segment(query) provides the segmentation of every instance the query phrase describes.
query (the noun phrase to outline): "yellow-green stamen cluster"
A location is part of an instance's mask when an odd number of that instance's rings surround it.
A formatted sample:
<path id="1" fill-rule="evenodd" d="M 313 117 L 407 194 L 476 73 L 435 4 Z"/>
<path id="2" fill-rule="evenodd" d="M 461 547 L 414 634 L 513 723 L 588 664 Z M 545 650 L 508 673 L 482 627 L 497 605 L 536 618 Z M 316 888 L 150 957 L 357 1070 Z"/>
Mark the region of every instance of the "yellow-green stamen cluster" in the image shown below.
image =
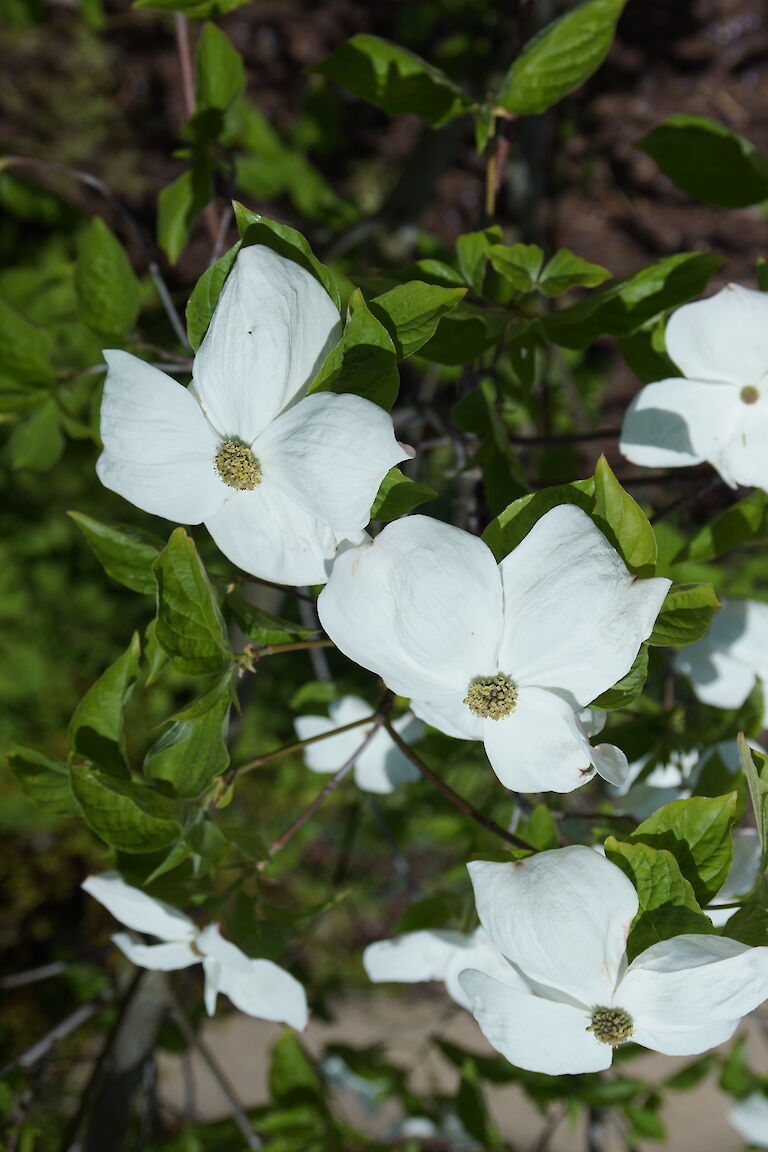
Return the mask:
<path id="1" fill-rule="evenodd" d="M 633 1035 L 633 1019 L 624 1009 L 613 1007 L 597 1007 L 592 1013 L 592 1024 L 586 1029 L 592 1032 L 597 1040 L 615 1047 L 628 1040 Z"/>
<path id="2" fill-rule="evenodd" d="M 740 398 L 744 404 L 750 405 L 756 403 L 761 395 L 755 386 L 744 386 L 740 392 Z"/>
<path id="3" fill-rule="evenodd" d="M 249 446 L 236 439 L 229 439 L 221 442 L 214 458 L 214 468 L 225 484 L 237 490 L 253 490 L 262 480 L 261 466 Z"/>
<path id="4" fill-rule="evenodd" d="M 517 699 L 517 689 L 509 678 L 501 673 L 494 676 L 478 678 L 471 683 L 464 701 L 474 715 L 483 718 L 497 720 L 507 717 L 514 711 Z"/>

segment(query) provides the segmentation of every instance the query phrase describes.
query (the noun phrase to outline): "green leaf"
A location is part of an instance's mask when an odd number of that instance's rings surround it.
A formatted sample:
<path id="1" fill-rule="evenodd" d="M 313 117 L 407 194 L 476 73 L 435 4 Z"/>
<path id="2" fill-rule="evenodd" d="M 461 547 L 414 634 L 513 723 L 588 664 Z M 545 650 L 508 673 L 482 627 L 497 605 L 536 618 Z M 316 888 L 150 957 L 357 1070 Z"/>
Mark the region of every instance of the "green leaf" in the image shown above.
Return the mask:
<path id="1" fill-rule="evenodd" d="M 67 513 L 81 531 L 87 543 L 108 574 L 119 583 L 139 593 L 154 594 L 156 585 L 151 567 L 163 548 L 163 542 L 149 533 L 133 527 L 120 527 L 102 523 L 82 513 L 71 511 Z"/>
<path id="2" fill-rule="evenodd" d="M 71 752 L 83 757 L 116 776 L 127 776 L 124 722 L 125 708 L 137 675 L 141 648 L 138 633 L 134 633 L 128 648 L 102 675 L 90 688 L 77 707 L 69 725 L 69 741 Z"/>
<path id="3" fill-rule="evenodd" d="M 527 245 L 519 243 L 511 246 L 499 244 L 491 245 L 488 249 L 488 257 L 495 270 L 518 292 L 528 293 L 535 287 L 543 264 L 543 252 L 536 244 Z"/>
<path id="4" fill-rule="evenodd" d="M 611 281 L 573 304 L 544 318 L 543 324 L 548 336 L 557 344 L 574 349 L 585 348 L 600 335 L 625 336 L 635 332 L 649 321 L 702 293 L 712 275 L 723 263 L 723 258 L 709 253 L 681 253 L 657 261 L 620 280 Z"/>
<path id="5" fill-rule="evenodd" d="M 503 1148 L 498 1131 L 489 1113 L 475 1061 L 467 1058 L 462 1068 L 461 1077 L 456 1097 L 456 1110 L 458 1118 L 466 1132 L 486 1150 Z"/>
<path id="6" fill-rule="evenodd" d="M 715 558 L 766 532 L 766 507 L 768 496 L 763 490 L 757 489 L 747 497 L 730 506 L 696 534 L 680 551 L 675 558 L 675 563 L 690 560 L 703 561 Z"/>
<path id="7" fill-rule="evenodd" d="M 393 934 L 398 934 L 423 930 L 442 930 L 448 928 L 455 920 L 457 911 L 455 895 L 443 891 L 426 896 L 407 907 L 399 917 L 393 930 Z"/>
<path id="8" fill-rule="evenodd" d="M 214 23 L 205 23 L 197 43 L 196 58 L 197 81 L 196 86 L 196 111 L 215 109 L 225 113 L 245 88 L 245 71 L 242 57 L 222 31 Z"/>
<path id="9" fill-rule="evenodd" d="M 389 410 L 397 397 L 399 382 L 395 345 L 386 329 L 369 309 L 359 288 L 352 293 L 349 301 L 347 323 L 339 342 L 328 354 L 310 388 L 310 392 L 329 391 L 359 395 Z"/>
<path id="10" fill-rule="evenodd" d="M 310 1103 L 325 1109 L 325 1085 L 294 1034 L 287 1032 L 276 1043 L 273 1048 L 269 1074 L 269 1084 L 271 1096 L 276 1103 L 281 1106 Z"/>
<path id="11" fill-rule="evenodd" d="M 197 351 L 206 333 L 226 279 L 234 263 L 241 246 L 239 242 L 207 268 L 194 287 L 188 301 L 186 312 L 187 335 L 193 351 Z"/>
<path id="12" fill-rule="evenodd" d="M 542 113 L 566 95 L 576 89 L 597 70 L 609 50 L 625 0 L 586 0 L 548 25 L 527 44 L 511 66 L 496 97 L 496 105 L 516 115 Z"/>
<path id="13" fill-rule="evenodd" d="M 393 467 L 387 474 L 382 481 L 370 513 L 370 519 L 383 522 L 388 522 L 405 515 L 424 502 L 436 498 L 438 493 L 428 486 L 413 481 L 402 473 L 399 468 Z"/>
<path id="14" fill-rule="evenodd" d="M 482 539 L 491 549 L 498 563 L 504 559 L 525 537 L 542 516 L 555 507 L 565 504 L 574 504 L 590 514 L 594 507 L 595 480 L 589 479 L 565 485 L 556 485 L 535 493 L 523 496 L 511 503 L 495 519 L 490 522 L 482 534 Z"/>
<path id="15" fill-rule="evenodd" d="M 74 280 L 80 315 L 85 324 L 100 338 L 122 344 L 134 325 L 138 314 L 141 296 L 141 287 L 123 247 L 100 217 L 94 217 L 78 247 Z"/>
<path id="16" fill-rule="evenodd" d="M 708 903 L 717 893 L 725 881 L 732 862 L 733 849 L 731 832 L 737 817 L 737 792 L 731 792 L 725 795 L 713 798 L 700 796 L 676 800 L 662 807 L 640 824 L 630 838 L 632 842 L 641 842 L 654 848 L 668 850 L 675 858 L 683 875 L 689 882 L 699 903 Z"/>
<path id="17" fill-rule="evenodd" d="M 481 309 L 463 302 L 441 320 L 435 335 L 420 349 L 420 355 L 439 364 L 452 365 L 462 365 L 475 359 L 500 341 L 509 323 L 508 317 Z"/>
<path id="18" fill-rule="evenodd" d="M 135 0 L 131 7 L 139 9 L 152 9 L 177 13 L 198 19 L 208 19 L 224 15 L 244 5 L 249 0 Z"/>
<path id="19" fill-rule="evenodd" d="M 301 233 L 287 225 L 276 222 L 246 208 L 235 200 L 233 204 L 238 230 L 244 245 L 263 244 L 279 254 L 305 268 L 320 282 L 329 294 L 337 308 L 341 309 L 341 299 L 338 286 L 332 272 L 315 257 L 307 240 Z"/>
<path id="20" fill-rule="evenodd" d="M 707 632 L 711 622 L 721 605 L 711 584 L 674 584 L 668 592 L 648 642 L 652 645 L 678 647 L 695 641 L 703 637 Z"/>
<path id="21" fill-rule="evenodd" d="M 610 836 L 605 843 L 606 857 L 628 876 L 638 892 L 639 909 L 630 931 L 627 950 L 630 961 L 653 944 L 680 934 L 713 932 L 711 921 L 702 913 L 690 884 L 684 877 L 675 858 L 669 851 L 656 849 L 642 842 L 623 843 Z"/>
<path id="22" fill-rule="evenodd" d="M 228 636 L 216 595 L 192 540 L 181 526 L 172 533 L 166 547 L 152 566 L 157 584 L 157 639 L 179 670 L 192 675 L 218 674 L 231 658 Z"/>
<path id="23" fill-rule="evenodd" d="M 52 383 L 55 378 L 55 370 L 50 362 L 51 342 L 46 330 L 31 324 L 0 298 L 0 376 L 7 377 L 14 382 L 42 386 Z"/>
<path id="24" fill-rule="evenodd" d="M 634 574 L 645 577 L 654 575 L 657 558 L 657 544 L 653 529 L 640 507 L 622 487 L 611 470 L 604 456 L 601 456 L 595 469 L 595 501 L 594 516 L 604 533 L 621 554 L 627 566 Z"/>
<path id="25" fill-rule="evenodd" d="M 9 753 L 9 761 L 11 769 L 25 796 L 35 804 L 55 813 L 70 815 L 77 811 L 70 786 L 67 764 L 52 759 L 36 750 L 16 745 Z"/>
<path id="26" fill-rule="evenodd" d="M 653 158 L 667 177 L 679 188 L 693 198 L 724 208 L 739 208 L 758 203 L 768 198 L 768 157 L 742 135 L 709 118 L 687 115 L 675 115 L 668 119 L 640 140 L 637 146 Z"/>
<path id="27" fill-rule="evenodd" d="M 72 790 L 86 822 L 97 835 L 113 848 L 130 853 L 147 853 L 157 851 L 177 841 L 181 835 L 184 813 L 182 803 L 168 798 L 150 788 L 125 780 L 119 780 L 99 774 L 90 765 L 74 762 L 70 764 L 70 781 Z"/>
<path id="28" fill-rule="evenodd" d="M 178 178 L 161 190 L 158 200 L 157 238 L 159 244 L 172 264 L 177 261 L 186 244 L 192 227 L 199 213 L 211 199 L 212 189 L 210 162 L 204 155 L 200 154 L 190 168 L 186 169 Z"/>
<path id="29" fill-rule="evenodd" d="M 229 755 L 226 741 L 229 711 L 232 701 L 232 673 L 228 670 L 214 687 L 175 715 L 173 721 L 149 750 L 144 762 L 144 774 L 148 779 L 162 780 L 171 784 L 176 795 L 186 798 L 196 798 L 229 764 Z"/>
<path id="30" fill-rule="evenodd" d="M 441 318 L 456 307 L 466 293 L 465 288 L 446 288 L 425 283 L 421 281 L 410 281 L 372 299 L 369 305 L 370 311 L 388 331 L 394 344 L 398 360 L 411 355 L 435 334 Z"/>
<path id="31" fill-rule="evenodd" d="M 377 36 L 361 33 L 353 37 L 337 49 L 332 55 L 311 69 L 330 78 L 362 99 L 379 107 L 392 116 L 407 114 L 418 116 L 436 128 L 469 110 L 470 102 L 466 94 L 441 71 L 410 51 Z"/>
<path id="32" fill-rule="evenodd" d="M 491 245 L 500 243 L 502 236 L 502 229 L 498 226 L 492 226 L 481 230 L 468 233 L 458 237 L 456 241 L 456 246 L 459 268 L 464 279 L 474 293 L 478 295 L 482 294 L 489 249 Z"/>
<path id="33" fill-rule="evenodd" d="M 640 648 L 631 668 L 627 674 L 613 686 L 590 703 L 592 707 L 611 711 L 626 707 L 642 694 L 648 674 L 648 648 L 644 643 Z"/>
<path id="34" fill-rule="evenodd" d="M 548 297 L 556 297 L 575 287 L 595 287 L 611 277 L 611 273 L 602 266 L 590 263 L 566 249 L 561 249 L 550 258 L 539 277 L 538 290 Z"/>
<path id="35" fill-rule="evenodd" d="M 259 645 L 279 644 L 308 637 L 318 632 L 319 628 L 306 627 L 299 623 L 275 615 L 251 603 L 238 593 L 232 593 L 226 598 L 225 605 L 246 637 L 253 643 Z"/>
<path id="36" fill-rule="evenodd" d="M 742 732 L 738 737 L 739 754 L 742 768 L 746 779 L 761 845 L 761 867 L 764 875 L 768 876 L 768 757 L 750 748 Z"/>
<path id="37" fill-rule="evenodd" d="M 58 462 L 64 450 L 65 440 L 62 431 L 58 406 L 52 397 L 48 397 L 32 411 L 30 415 L 15 426 L 9 440 L 9 448 L 12 466 L 17 469 L 24 469 L 38 473 L 48 471 Z"/>
<path id="38" fill-rule="evenodd" d="M 739 941 L 752 947 L 763 947 L 768 946 L 768 908 L 765 903 L 768 898 L 768 892 L 764 888 L 761 901 L 749 902 L 736 911 L 728 920 L 723 929 L 723 934 L 728 937 Z"/>

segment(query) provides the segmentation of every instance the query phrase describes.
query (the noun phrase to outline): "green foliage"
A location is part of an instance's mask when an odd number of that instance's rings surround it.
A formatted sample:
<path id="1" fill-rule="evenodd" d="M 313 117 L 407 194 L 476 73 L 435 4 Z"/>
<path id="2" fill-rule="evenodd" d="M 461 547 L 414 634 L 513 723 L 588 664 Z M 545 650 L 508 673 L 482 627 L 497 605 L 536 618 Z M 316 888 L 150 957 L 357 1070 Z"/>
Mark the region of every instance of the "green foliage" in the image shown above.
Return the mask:
<path id="1" fill-rule="evenodd" d="M 701 529 L 683 547 L 675 558 L 677 562 L 692 560 L 701 561 L 713 559 L 727 553 L 766 531 L 765 522 L 766 503 L 768 499 L 764 491 L 757 489 L 748 496 L 727 508 Z"/>
<path id="2" fill-rule="evenodd" d="M 548 25 L 529 42 L 512 64 L 495 99 L 499 107 L 515 115 L 540 114 L 578 87 L 597 70 L 609 50 L 625 0 L 585 0 Z"/>
<path id="3" fill-rule="evenodd" d="M 341 299 L 336 281 L 331 271 L 318 261 L 304 236 L 295 229 L 267 218 L 246 208 L 235 201 L 234 208 L 239 234 L 244 245 L 263 244 L 309 271 L 325 288 L 339 309 L 341 308 Z"/>
<path id="4" fill-rule="evenodd" d="M 575 287 L 595 287 L 610 278 L 610 272 L 602 266 L 590 263 L 566 249 L 561 249 L 553 255 L 543 268 L 538 280 L 538 288 L 546 297 L 556 297 Z"/>
<path id="5" fill-rule="evenodd" d="M 192 165 L 161 191 L 158 200 L 157 240 L 172 264 L 177 261 L 186 244 L 194 222 L 211 197 L 212 177 L 210 163 L 206 155 L 199 154 Z"/>
<path id="6" fill-rule="evenodd" d="M 468 1059 L 464 1064 L 456 1098 L 457 1115 L 467 1133 L 486 1150 L 504 1148 L 498 1131 L 489 1113 L 484 1097 L 481 1078 L 474 1060 Z"/>
<path id="7" fill-rule="evenodd" d="M 108 574 L 119 583 L 139 593 L 154 595 L 156 586 L 152 567 L 163 546 L 162 540 L 140 529 L 133 527 L 120 527 L 101 523 L 93 518 L 78 512 L 68 512 L 69 516 L 79 528 L 89 546 Z"/>
<path id="8" fill-rule="evenodd" d="M 687 115 L 676 115 L 669 118 L 639 141 L 638 146 L 653 158 L 667 177 L 678 187 L 694 198 L 725 208 L 741 208 L 768 199 L 768 157 L 742 135 L 709 118 Z"/>
<path id="9" fill-rule="evenodd" d="M 88 764 L 73 762 L 70 766 L 70 781 L 73 794 L 87 824 L 107 844 L 120 851 L 130 853 L 148 853 L 158 851 L 176 841 L 181 834 L 185 814 L 180 802 L 173 801 L 159 792 L 126 779 L 119 779 L 99 772 Z"/>
<path id="10" fill-rule="evenodd" d="M 368 307 L 360 289 L 356 289 L 349 300 L 346 326 L 339 342 L 329 353 L 312 383 L 310 392 L 325 391 L 356 394 L 389 410 L 394 403 L 399 389 L 398 356 L 394 343 L 387 330 Z"/>
<path id="11" fill-rule="evenodd" d="M 183 528 L 176 528 L 172 534 L 167 545 L 152 566 L 157 584 L 157 623 L 156 634 L 158 642 L 179 669 L 192 675 L 217 675 L 231 658 L 228 636 L 216 594 L 192 540 Z"/>
<path id="12" fill-rule="evenodd" d="M 240 247 L 239 242 L 207 268 L 196 284 L 190 296 L 186 310 L 187 335 L 193 351 L 197 351 L 205 335 L 226 279 L 233 265 Z"/>
<path id="13" fill-rule="evenodd" d="M 135 632 L 128 649 L 90 688 L 76 709 L 69 726 L 69 739 L 71 754 L 85 758 L 98 765 L 113 776 L 126 777 L 128 773 L 125 740 L 125 708 L 132 688 L 137 676 L 141 650 L 139 636 Z"/>
<path id="14" fill-rule="evenodd" d="M 33 803 L 58 814 L 72 815 L 75 810 L 66 764 L 52 759 L 33 749 L 16 747 L 9 753 L 9 762 L 14 775 L 24 793 Z"/>
<path id="15" fill-rule="evenodd" d="M 144 775 L 149 779 L 165 781 L 171 785 L 176 795 L 186 798 L 195 798 L 229 765 L 229 754 L 226 741 L 229 710 L 233 700 L 232 675 L 229 669 L 210 690 L 174 715 L 171 723 L 149 750 L 144 762 Z"/>
<path id="16" fill-rule="evenodd" d="M 482 293 L 489 251 L 492 246 L 499 244 L 502 238 L 502 229 L 498 226 L 491 226 L 481 230 L 463 234 L 456 240 L 456 249 L 459 268 L 464 279 L 473 292 L 478 295 Z"/>
<path id="17" fill-rule="evenodd" d="M 442 316 L 453 310 L 466 294 L 463 288 L 446 288 L 417 281 L 410 281 L 372 299 L 369 305 L 370 311 L 385 327 L 393 340 L 398 359 L 412 355 L 434 335 Z"/>
<path id="18" fill-rule="evenodd" d="M 399 468 L 393 467 L 384 478 L 371 509 L 370 518 L 375 521 L 388 522 L 407 514 L 426 501 L 437 497 L 437 492 L 428 486 L 414 482 L 402 473 Z"/>
<path id="19" fill-rule="evenodd" d="M 719 601 L 711 584 L 672 585 L 666 597 L 648 642 L 653 645 L 677 647 L 696 641 L 705 635 L 713 618 L 721 606 Z"/>
<path id="20" fill-rule="evenodd" d="M 99 217 L 95 217 L 79 245 L 75 276 L 75 284 L 82 321 L 102 340 L 122 344 L 135 323 L 139 311 L 141 288 L 125 252 L 118 240 Z"/>
<path id="21" fill-rule="evenodd" d="M 317 630 L 275 615 L 249 602 L 241 595 L 234 593 L 227 597 L 225 605 L 229 613 L 233 616 L 239 627 L 251 642 L 259 645 L 280 644 L 307 637 L 313 634 Z"/>
<path id="22" fill-rule="evenodd" d="M 181 14 L 191 18 L 206 19 L 224 15 L 242 6 L 248 0 L 133 0 L 133 7 L 141 9 L 153 9 Z"/>
<path id="23" fill-rule="evenodd" d="M 242 57 L 216 25 L 206 22 L 197 43 L 196 62 L 197 77 L 196 88 L 196 114 L 212 109 L 225 113 L 245 88 L 245 72 Z"/>
<path id="24" fill-rule="evenodd" d="M 731 865 L 733 854 L 731 832 L 737 816 L 737 794 L 733 792 L 718 797 L 694 797 L 674 801 L 661 808 L 640 824 L 631 837 L 632 843 L 641 842 L 653 848 L 668 850 L 675 857 L 682 873 L 691 885 L 698 902 L 704 906 L 715 896 L 724 883 Z"/>
<path id="25" fill-rule="evenodd" d="M 768 876 L 768 757 L 750 748 L 742 733 L 738 738 L 740 761 L 747 783 L 761 846 L 761 866 L 764 875 Z"/>
<path id="26" fill-rule="evenodd" d="M 532 291 L 538 279 L 543 263 L 543 252 L 536 244 L 519 244 L 508 246 L 499 244 L 491 245 L 488 250 L 488 258 L 495 269 L 512 287 L 516 292 L 527 293 Z"/>

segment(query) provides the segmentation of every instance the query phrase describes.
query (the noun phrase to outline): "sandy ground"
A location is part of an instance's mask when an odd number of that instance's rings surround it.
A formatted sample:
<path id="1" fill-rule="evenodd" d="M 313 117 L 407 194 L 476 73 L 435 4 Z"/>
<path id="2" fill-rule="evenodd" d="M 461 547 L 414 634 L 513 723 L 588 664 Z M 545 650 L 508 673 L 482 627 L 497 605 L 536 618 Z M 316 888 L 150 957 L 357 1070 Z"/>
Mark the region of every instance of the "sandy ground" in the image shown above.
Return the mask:
<path id="1" fill-rule="evenodd" d="M 303 1039 L 309 1051 L 319 1056 L 327 1043 L 336 1042 L 359 1046 L 381 1044 L 385 1056 L 397 1064 L 413 1068 L 413 1088 L 451 1092 L 457 1084 L 458 1072 L 435 1051 L 427 1039 L 432 1032 L 480 1054 L 490 1051 L 471 1017 L 430 988 L 422 997 L 414 997 L 412 988 L 400 995 L 363 997 L 339 1005 L 334 1022 L 312 1021 Z M 267 1101 L 267 1073 L 270 1047 L 281 1034 L 281 1027 L 236 1014 L 210 1022 L 202 1032 L 244 1105 L 259 1105 Z M 726 1120 L 729 1101 L 710 1079 L 691 1092 L 669 1094 L 664 1116 L 670 1136 L 665 1147 L 677 1152 L 740 1152 L 745 1146 Z M 544 1119 L 516 1086 L 489 1087 L 488 1100 L 503 1137 L 519 1152 L 533 1152 L 544 1128 Z M 336 1103 L 340 1115 L 365 1132 L 380 1138 L 391 1134 L 400 1114 L 394 1101 L 367 1107 L 360 1097 L 346 1090 L 337 1092 Z M 200 1119 L 215 1119 L 230 1112 L 220 1089 L 196 1053 L 191 1062 L 196 1113 Z M 163 1055 L 160 1065 L 160 1099 L 176 1111 L 185 1108 L 185 1088 L 181 1058 Z M 660 1083 L 688 1060 L 649 1054 L 631 1065 L 632 1073 Z M 584 1129 L 563 1121 L 548 1146 L 554 1152 L 569 1152 L 586 1148 Z M 768 1067 L 767 1049 L 756 1028 L 748 1028 L 750 1060 L 755 1069 Z M 618 1152 L 626 1146 L 608 1130 L 605 1152 Z M 660 1146 L 649 1142 L 642 1146 L 649 1149 Z"/>

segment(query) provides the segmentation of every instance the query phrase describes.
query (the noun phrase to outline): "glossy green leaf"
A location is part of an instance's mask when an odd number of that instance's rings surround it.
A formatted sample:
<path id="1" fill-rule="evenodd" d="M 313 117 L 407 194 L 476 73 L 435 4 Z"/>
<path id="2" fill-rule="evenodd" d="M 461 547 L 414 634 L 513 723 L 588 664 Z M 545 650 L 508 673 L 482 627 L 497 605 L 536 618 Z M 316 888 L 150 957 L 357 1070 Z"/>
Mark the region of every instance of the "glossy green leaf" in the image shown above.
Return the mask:
<path id="1" fill-rule="evenodd" d="M 630 495 L 623 489 L 610 468 L 604 456 L 600 456 L 595 472 L 595 498 L 594 517 L 606 536 L 621 554 L 628 568 L 637 575 L 644 577 L 654 575 L 657 558 L 657 544 L 653 529 L 643 511 Z"/>
<path id="2" fill-rule="evenodd" d="M 0 298 L 0 376 L 25 384 L 43 386 L 51 383 L 55 377 L 55 371 L 49 359 L 52 350 L 50 337 L 44 329 L 30 323 Z"/>
<path id="3" fill-rule="evenodd" d="M 463 1067 L 456 1097 L 456 1113 L 464 1129 L 474 1141 L 478 1141 L 480 1147 L 487 1150 L 499 1149 L 504 1147 L 495 1124 L 488 1109 L 476 1063 L 473 1059 L 467 1059 Z"/>
<path id="4" fill-rule="evenodd" d="M 162 540 L 142 530 L 127 526 L 120 527 L 102 523 L 82 513 L 72 511 L 67 513 L 80 530 L 89 546 L 108 574 L 119 583 L 139 593 L 154 594 L 156 586 L 152 566 L 163 546 Z"/>
<path id="5" fill-rule="evenodd" d="M 194 675 L 218 674 L 231 657 L 227 632 L 215 592 L 192 540 L 180 526 L 172 534 L 166 547 L 152 566 L 157 584 L 157 639 L 179 670 Z"/>
<path id="6" fill-rule="evenodd" d="M 341 309 L 341 299 L 338 286 L 332 272 L 315 257 L 307 240 L 301 233 L 287 225 L 279 223 L 250 210 L 237 202 L 233 202 L 238 230 L 244 246 L 263 244 L 309 271 L 324 287 L 338 308 Z"/>
<path id="7" fill-rule="evenodd" d="M 757 536 L 766 534 L 766 508 L 768 496 L 763 490 L 757 489 L 748 496 L 729 507 L 703 528 L 683 547 L 675 558 L 675 562 L 694 560 L 703 561 L 718 557 L 736 548 Z"/>
<path id="8" fill-rule="evenodd" d="M 142 9 L 154 9 L 162 11 L 178 13 L 196 19 L 209 19 L 224 15 L 246 4 L 249 0 L 134 0 L 132 7 Z"/>
<path id="9" fill-rule="evenodd" d="M 52 759 L 37 750 L 18 746 L 10 750 L 8 758 L 11 769 L 24 794 L 33 804 L 58 814 L 72 814 L 77 811 L 70 785 L 67 764 Z"/>
<path id="10" fill-rule="evenodd" d="M 640 648 L 631 668 L 625 676 L 613 686 L 590 703 L 592 707 L 611 711 L 626 707 L 642 694 L 648 676 L 648 648 L 644 643 Z"/>
<path id="11" fill-rule="evenodd" d="M 115 776 L 127 776 L 124 717 L 126 705 L 137 675 L 141 648 L 138 634 L 134 633 L 128 648 L 102 675 L 91 687 L 76 708 L 69 725 L 69 742 L 71 752 L 85 758 Z"/>
<path id="12" fill-rule="evenodd" d="M 499 244 L 491 245 L 488 249 L 488 257 L 493 267 L 512 287 L 517 292 L 529 293 L 535 287 L 543 264 L 543 252 L 537 245 L 519 243 L 511 246 Z"/>
<path id="13" fill-rule="evenodd" d="M 233 265 L 241 245 L 238 243 L 207 268 L 194 287 L 188 301 L 186 311 L 186 322 L 188 339 L 193 351 L 197 352 L 207 331 L 212 316 L 227 277 Z"/>
<path id="14" fill-rule="evenodd" d="M 186 245 L 192 227 L 198 215 L 211 198 L 212 189 L 210 164 L 204 155 L 200 155 L 195 162 L 170 184 L 162 189 L 158 198 L 157 239 L 160 246 L 166 254 L 171 263 L 175 263 Z"/>
<path id="15" fill-rule="evenodd" d="M 242 57 L 222 31 L 214 23 L 205 23 L 197 42 L 196 57 L 197 82 L 196 87 L 196 110 L 215 109 L 225 112 L 245 88 L 245 71 Z"/>
<path id="16" fill-rule="evenodd" d="M 436 498 L 438 493 L 430 487 L 413 481 L 402 473 L 399 468 L 394 467 L 387 473 L 381 484 L 370 513 L 370 520 L 388 522 L 405 515 L 424 502 Z"/>
<path id="17" fill-rule="evenodd" d="M 691 885 L 698 901 L 703 905 L 713 898 L 725 882 L 733 858 L 732 831 L 737 815 L 737 793 L 731 792 L 719 797 L 699 796 L 677 800 L 665 805 L 640 824 L 630 838 L 632 842 L 641 842 L 655 848 L 666 849 L 675 857 L 682 873 Z"/>
<path id="18" fill-rule="evenodd" d="M 648 642 L 652 645 L 678 647 L 695 641 L 703 637 L 707 632 L 711 622 L 721 605 L 711 584 L 678 584 L 672 586 L 668 592 Z"/>
<path id="19" fill-rule="evenodd" d="M 325 1107 L 325 1085 L 311 1061 L 306 1054 L 296 1036 L 292 1032 L 287 1032 L 274 1044 L 269 1072 L 269 1084 L 271 1095 L 274 1101 L 281 1106 L 299 1102 L 304 1103 L 312 1102 L 316 1106 Z"/>
<path id="20" fill-rule="evenodd" d="M 56 402 L 52 397 L 46 398 L 15 426 L 9 440 L 10 461 L 15 469 L 24 469 L 37 473 L 49 471 L 59 460 L 65 448 L 65 440 L 61 425 L 61 415 Z"/>
<path id="21" fill-rule="evenodd" d="M 232 615 L 241 630 L 252 643 L 259 645 L 279 644 L 308 637 L 318 632 L 319 628 L 307 627 L 297 622 L 275 615 L 251 603 L 241 593 L 232 593 L 226 599 L 225 606 Z"/>
<path id="22" fill-rule="evenodd" d="M 594 507 L 595 480 L 590 479 L 563 485 L 556 485 L 535 493 L 523 496 L 516 500 L 490 522 L 482 534 L 482 539 L 491 549 L 497 561 L 504 559 L 525 537 L 542 516 L 555 507 L 565 504 L 575 504 L 590 515 Z"/>
<path id="23" fill-rule="evenodd" d="M 94 217 L 78 247 L 74 279 L 80 315 L 85 324 L 102 339 L 122 343 L 134 325 L 139 311 L 141 287 L 123 247 L 100 217 Z"/>
<path id="24" fill-rule="evenodd" d="M 329 391 L 359 395 L 388 410 L 392 407 L 399 389 L 398 356 L 392 339 L 384 326 L 369 309 L 360 289 L 355 289 L 349 301 L 347 322 L 340 340 L 327 356 L 310 388 L 310 392 Z"/>
<path id="25" fill-rule="evenodd" d="M 516 115 L 541 113 L 585 82 L 600 66 L 612 43 L 616 24 L 626 0 L 585 0 L 548 25 L 531 40 L 512 64 L 496 97 L 496 105 Z"/>
<path id="26" fill-rule="evenodd" d="M 414 353 L 434 335 L 442 316 L 454 309 L 467 292 L 465 288 L 448 288 L 432 285 L 419 281 L 410 281 L 370 300 L 369 311 L 385 327 L 393 341 L 398 360 Z"/>
<path id="27" fill-rule="evenodd" d="M 606 268 L 588 262 L 567 249 L 561 249 L 552 256 L 545 266 L 538 279 L 538 290 L 548 297 L 556 297 L 575 287 L 595 287 L 610 278 L 611 274 Z"/>
<path id="28" fill-rule="evenodd" d="M 455 242 L 459 268 L 464 279 L 475 294 L 482 294 L 489 248 L 502 240 L 502 229 L 498 225 L 461 235 Z"/>
<path id="29" fill-rule="evenodd" d="M 761 845 L 762 868 L 764 875 L 768 877 L 768 756 L 754 750 L 747 744 L 743 734 L 739 734 L 738 741 L 741 766 L 746 779 Z"/>
<path id="30" fill-rule="evenodd" d="M 75 762 L 70 765 L 70 780 L 73 793 L 86 822 L 99 837 L 112 847 L 127 853 L 146 853 L 158 851 L 179 839 L 185 815 L 181 802 L 173 800 L 150 788 L 125 780 L 119 780 L 99 773 L 89 765 Z"/>
<path id="31" fill-rule="evenodd" d="M 471 104 L 466 94 L 441 71 L 410 51 L 377 36 L 362 34 L 354 36 L 313 69 L 333 80 L 359 97 L 381 108 L 390 115 L 416 115 L 436 127 L 468 111 Z"/>
<path id="32" fill-rule="evenodd" d="M 724 208 L 742 208 L 768 199 L 768 157 L 742 135 L 709 118 L 689 115 L 673 115 L 640 140 L 637 146 L 652 157 L 666 176 L 679 188 L 693 198 Z"/>
<path id="33" fill-rule="evenodd" d="M 165 781 L 171 785 L 176 795 L 186 798 L 194 798 L 201 794 L 229 764 L 229 754 L 226 740 L 230 707 L 232 703 L 232 674 L 228 670 L 215 686 L 198 699 L 177 713 L 170 724 L 148 751 L 143 765 L 146 778 Z"/>
<path id="34" fill-rule="evenodd" d="M 442 318 L 434 335 L 420 350 L 420 355 L 439 364 L 452 365 L 462 365 L 475 359 L 489 349 L 497 345 L 509 324 L 509 318 L 463 302 Z"/>
<path id="35" fill-rule="evenodd" d="M 723 929 L 723 934 L 728 937 L 739 941 L 752 947 L 768 947 L 768 890 L 764 887 L 755 899 L 734 912 L 729 918 Z"/>

